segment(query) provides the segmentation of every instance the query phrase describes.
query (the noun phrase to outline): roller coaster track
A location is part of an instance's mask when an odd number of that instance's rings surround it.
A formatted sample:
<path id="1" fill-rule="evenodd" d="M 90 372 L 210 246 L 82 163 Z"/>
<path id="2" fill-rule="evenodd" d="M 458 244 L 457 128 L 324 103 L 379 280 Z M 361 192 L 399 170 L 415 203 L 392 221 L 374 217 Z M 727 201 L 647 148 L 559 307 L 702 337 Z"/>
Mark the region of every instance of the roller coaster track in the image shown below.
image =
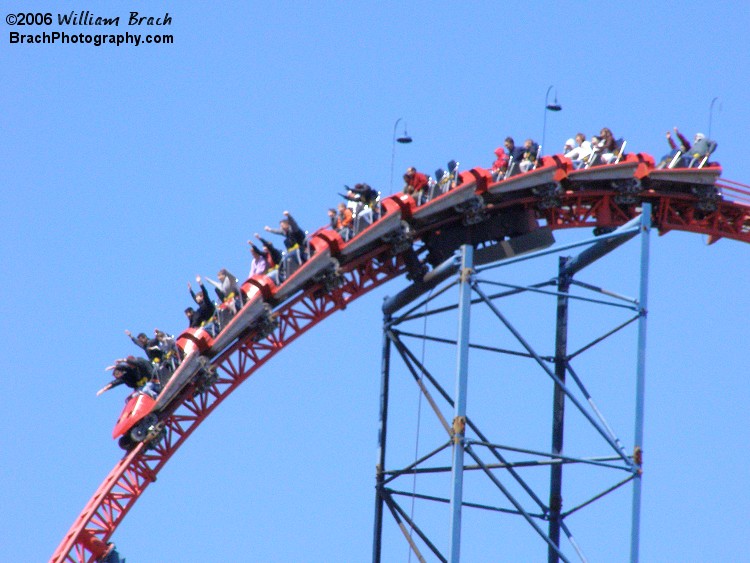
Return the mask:
<path id="1" fill-rule="evenodd" d="M 250 329 L 212 359 L 219 378 L 206 389 L 196 389 L 193 383 L 185 389 L 167 413 L 162 439 L 153 446 L 143 441 L 119 460 L 80 513 L 51 557 L 52 562 L 94 562 L 103 555 L 108 541 L 135 503 L 172 457 L 205 419 L 240 385 L 285 347 L 323 320 L 371 290 L 405 273 L 407 269 L 401 255 L 394 255 L 392 245 L 384 244 L 344 264 L 335 283 L 314 282 L 301 293 L 278 305 L 273 313 L 273 325 Z M 620 226 L 639 214 L 641 202 L 648 201 L 653 207 L 652 225 L 661 234 L 674 230 L 705 234 L 709 243 L 726 238 L 750 243 L 750 193 L 744 185 L 727 180 L 717 181 L 718 170 L 711 181 L 695 180 L 687 173 L 675 183 L 664 182 L 665 177 L 679 177 L 682 171 L 647 171 L 634 183 L 575 182 L 572 178 L 552 185 L 544 179 L 487 206 L 487 213 L 500 214 L 511 207 L 532 211 L 540 222 L 552 229 L 575 228 L 611 228 Z M 434 228 L 435 224 L 423 224 L 415 231 L 415 239 Z"/>

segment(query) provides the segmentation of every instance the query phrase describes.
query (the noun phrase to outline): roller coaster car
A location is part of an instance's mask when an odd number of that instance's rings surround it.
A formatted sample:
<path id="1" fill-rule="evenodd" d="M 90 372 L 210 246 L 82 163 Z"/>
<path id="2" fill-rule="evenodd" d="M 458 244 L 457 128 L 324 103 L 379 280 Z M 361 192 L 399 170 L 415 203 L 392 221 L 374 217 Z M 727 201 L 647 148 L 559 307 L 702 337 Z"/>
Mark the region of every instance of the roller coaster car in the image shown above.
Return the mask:
<path id="1" fill-rule="evenodd" d="M 152 426 L 156 423 L 156 414 L 150 414 L 157 401 L 147 394 L 141 391 L 137 391 L 129 397 L 121 414 L 113 430 L 112 435 L 114 440 L 122 435 L 121 446 L 124 442 L 131 441 L 134 443 L 141 441 L 145 438 L 148 432 L 148 428 Z"/>
<path id="2" fill-rule="evenodd" d="M 334 266 L 331 255 L 331 250 L 332 242 L 327 238 L 323 237 L 318 234 L 314 234 L 310 239 L 309 244 L 311 252 L 309 258 L 295 270 L 296 271 L 280 285 L 274 289 L 273 297 L 276 302 L 283 302 L 298 291 L 303 289 L 320 274 Z"/>
<path id="3" fill-rule="evenodd" d="M 617 163 L 609 164 L 570 171 L 567 177 L 566 187 L 573 189 L 609 189 L 628 182 L 639 182 L 649 174 L 654 168 L 654 161 L 651 156 L 643 153 L 634 154 L 629 152 Z"/>
<path id="4" fill-rule="evenodd" d="M 528 195 L 538 195 L 540 188 L 549 191 L 559 191 L 561 183 L 573 169 L 572 161 L 560 155 L 545 156 L 540 159 L 536 168 L 527 172 L 514 175 L 493 183 L 491 179 L 483 196 L 487 203 L 499 203 L 516 199 L 524 189 L 528 191 Z"/>
<path id="5" fill-rule="evenodd" d="M 605 151 L 602 145 L 592 146 L 592 152 L 585 163 L 584 168 L 589 168 L 598 166 L 616 164 L 620 162 L 624 155 L 624 151 L 627 144 L 626 140 L 622 138 L 619 138 L 614 141 L 614 147 L 612 151 Z M 605 161 L 603 157 L 607 154 L 611 154 L 610 159 Z"/>
<path id="6" fill-rule="evenodd" d="M 155 437 L 159 432 L 159 417 L 187 385 L 193 381 L 206 370 L 206 358 L 201 355 L 212 347 L 213 339 L 203 328 L 191 328 L 182 333 L 176 341 L 183 353 L 184 359 L 156 399 L 140 391 L 133 393 L 126 403 L 113 431 L 113 438 L 120 437 L 119 444 L 123 449 L 129 450 L 138 443 Z"/>
<path id="7" fill-rule="evenodd" d="M 718 145 L 715 141 L 704 138 L 695 142 L 687 152 L 680 150 L 676 152 L 667 166 L 668 169 L 677 168 L 702 168 L 707 165 L 710 157 L 715 151 Z"/>
<path id="8" fill-rule="evenodd" d="M 695 186 L 698 185 L 709 187 L 714 186 L 722 172 L 721 166 L 717 163 L 710 163 L 702 168 L 672 168 L 652 170 L 648 175 L 646 182 L 648 188 L 659 191 L 692 193 Z"/>
<path id="9" fill-rule="evenodd" d="M 462 213 L 475 211 L 483 204 L 476 193 L 483 193 L 491 176 L 489 172 L 477 168 L 459 173 L 456 185 L 445 192 L 431 199 L 423 205 L 418 207 L 413 203 L 410 222 L 417 230 L 442 220 Z"/>
<path id="10" fill-rule="evenodd" d="M 329 242 L 333 253 L 338 256 L 343 265 L 380 245 L 383 241 L 397 235 L 401 228 L 401 221 L 410 217 L 412 209 L 408 201 L 402 200 L 400 196 L 394 195 L 381 200 L 381 217 L 365 229 L 359 231 L 345 243 L 335 232 L 326 229 L 319 234 Z"/>
<path id="11" fill-rule="evenodd" d="M 256 322 L 266 315 L 266 303 L 271 302 L 276 286 L 272 279 L 264 275 L 256 275 L 249 278 L 242 284 L 241 289 L 245 297 L 245 302 L 243 306 L 232 318 L 222 330 L 214 339 L 211 348 L 213 353 L 218 353 L 250 328 L 254 326 Z"/>
<path id="12" fill-rule="evenodd" d="M 563 184 L 565 189 L 569 191 L 600 190 L 615 192 L 614 202 L 622 206 L 633 205 L 640 201 L 641 193 L 644 188 L 644 180 L 654 170 L 654 160 L 650 155 L 643 153 L 634 154 L 630 152 L 616 162 L 571 171 Z"/>
<path id="13" fill-rule="evenodd" d="M 455 187 L 454 182 L 457 182 L 459 163 L 454 160 L 450 160 L 447 164 L 448 171 L 445 171 L 441 168 L 436 169 L 435 173 L 434 180 L 430 179 L 427 190 L 427 201 L 429 201 L 448 191 L 453 187 Z"/>

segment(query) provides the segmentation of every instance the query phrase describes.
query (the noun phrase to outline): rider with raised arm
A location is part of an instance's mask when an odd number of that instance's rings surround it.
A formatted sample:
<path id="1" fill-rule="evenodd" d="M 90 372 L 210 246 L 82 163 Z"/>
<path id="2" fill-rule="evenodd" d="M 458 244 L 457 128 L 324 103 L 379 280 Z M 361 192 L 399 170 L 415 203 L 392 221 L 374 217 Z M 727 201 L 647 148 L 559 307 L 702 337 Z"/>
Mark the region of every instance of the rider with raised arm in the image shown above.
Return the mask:
<path id="1" fill-rule="evenodd" d="M 283 212 L 284 218 L 279 221 L 279 228 L 274 228 L 267 226 L 263 227 L 265 231 L 283 236 L 287 255 L 283 258 L 286 272 L 290 273 L 293 269 L 289 263 L 293 260 L 297 261 L 297 266 L 303 264 L 307 258 L 307 254 L 305 246 L 306 235 L 288 211 Z"/>
<path id="2" fill-rule="evenodd" d="M 216 328 L 213 322 L 213 318 L 215 313 L 215 306 L 210 297 L 205 286 L 202 282 L 201 276 L 196 276 L 196 281 L 202 290 L 198 293 L 194 292 L 190 283 L 187 284 L 191 296 L 198 306 L 197 310 L 195 310 L 190 319 L 190 326 L 193 328 L 202 327 L 209 332 L 212 336 L 216 336 Z"/>
<path id="3" fill-rule="evenodd" d="M 158 340 L 156 338 L 150 339 L 148 337 L 145 333 L 141 333 L 134 337 L 130 331 L 126 329 L 125 333 L 135 345 L 144 350 L 149 360 L 153 361 L 155 360 L 160 361 L 163 355 L 160 349 Z"/>
<path id="4" fill-rule="evenodd" d="M 271 242 L 264 239 L 257 233 L 253 236 L 261 242 L 263 254 L 267 265 L 266 274 L 268 276 L 277 284 L 281 283 L 283 279 L 281 271 L 281 265 L 283 258 L 282 252 L 277 249 Z"/>

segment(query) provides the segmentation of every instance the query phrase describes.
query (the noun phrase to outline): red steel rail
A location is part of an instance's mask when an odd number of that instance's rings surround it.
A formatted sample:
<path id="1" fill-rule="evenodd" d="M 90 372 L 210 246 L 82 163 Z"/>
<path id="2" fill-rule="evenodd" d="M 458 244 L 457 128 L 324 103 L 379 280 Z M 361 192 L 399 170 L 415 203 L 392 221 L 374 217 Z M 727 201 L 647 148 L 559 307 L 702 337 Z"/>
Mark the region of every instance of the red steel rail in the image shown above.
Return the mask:
<path id="1" fill-rule="evenodd" d="M 179 448 L 208 416 L 240 385 L 277 353 L 320 322 L 366 293 L 405 272 L 406 268 L 398 256 L 394 256 L 388 244 L 383 245 L 346 265 L 337 284 L 330 291 L 320 283 L 314 284 L 301 294 L 279 306 L 273 314 L 275 325 L 266 335 L 253 331 L 237 340 L 212 361 L 220 376 L 209 388 L 197 393 L 190 385 L 179 398 L 166 420 L 164 437 L 151 450 L 144 441 L 120 459 L 81 512 L 52 556 L 51 562 L 93 562 L 102 556 L 113 533 L 141 495 Z M 654 210 L 653 225 L 661 233 L 677 230 L 708 235 L 710 244 L 723 237 L 750 243 L 750 191 L 742 184 L 723 179 L 715 184 L 719 196 L 710 207 L 700 205 L 706 184 L 695 185 L 696 190 L 659 191 L 646 187 L 638 193 L 637 201 L 651 201 Z M 566 187 L 556 192 L 552 205 L 541 196 L 519 191 L 519 196 L 489 206 L 489 213 L 500 213 L 509 206 L 521 206 L 533 211 L 538 219 L 553 229 L 588 227 L 614 227 L 624 224 L 640 212 L 638 202 L 624 203 L 619 193 L 599 187 L 571 189 Z M 431 225 L 422 227 L 417 234 L 430 230 Z"/>

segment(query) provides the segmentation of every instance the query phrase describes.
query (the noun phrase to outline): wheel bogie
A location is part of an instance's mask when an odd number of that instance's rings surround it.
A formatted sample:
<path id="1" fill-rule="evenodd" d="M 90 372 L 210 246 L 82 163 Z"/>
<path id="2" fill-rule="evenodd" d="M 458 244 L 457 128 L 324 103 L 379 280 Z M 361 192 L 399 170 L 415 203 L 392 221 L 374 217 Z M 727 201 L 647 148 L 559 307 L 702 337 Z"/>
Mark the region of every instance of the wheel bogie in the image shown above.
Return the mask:
<path id="1" fill-rule="evenodd" d="M 118 441 L 118 444 L 120 448 L 126 451 L 130 451 L 135 447 L 136 443 L 132 440 L 130 436 L 126 434 L 120 437 Z"/>
<path id="2" fill-rule="evenodd" d="M 132 441 L 137 443 L 145 440 L 155 425 L 158 421 L 158 416 L 154 413 L 150 413 L 134 426 L 130 431 L 129 436 Z"/>

